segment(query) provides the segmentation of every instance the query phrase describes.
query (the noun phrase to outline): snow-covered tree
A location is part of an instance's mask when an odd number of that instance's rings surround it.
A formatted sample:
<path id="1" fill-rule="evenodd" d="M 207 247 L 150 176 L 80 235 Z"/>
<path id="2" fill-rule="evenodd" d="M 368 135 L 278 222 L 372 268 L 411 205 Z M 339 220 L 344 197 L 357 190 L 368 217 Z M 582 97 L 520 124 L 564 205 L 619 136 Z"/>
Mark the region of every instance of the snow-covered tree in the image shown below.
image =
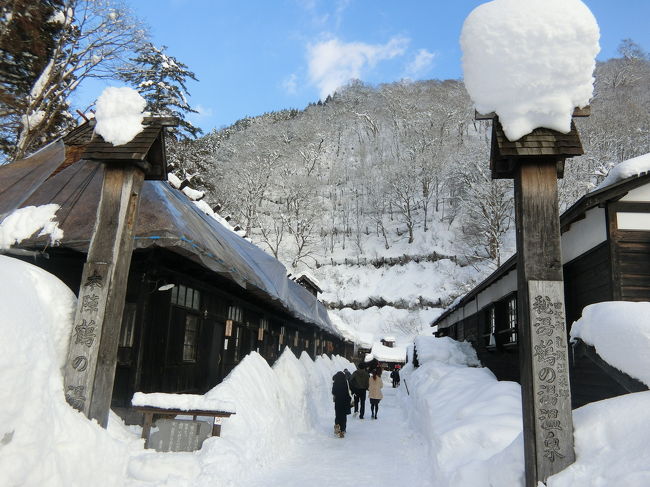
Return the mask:
<path id="1" fill-rule="evenodd" d="M 45 0 L 38 2 L 27 0 L 16 0 L 0 5 L 0 152 L 7 154 L 14 145 L 23 106 L 34 82 L 47 63 L 56 43 L 56 39 L 63 25 L 56 19 L 64 0 Z"/>
<path id="2" fill-rule="evenodd" d="M 179 127 L 170 131 L 180 139 L 195 138 L 203 131 L 186 119 L 187 115 L 198 112 L 190 106 L 186 98 L 189 94 L 186 84 L 189 80 L 197 81 L 195 74 L 184 64 L 165 52 L 168 47 L 164 46 L 159 48 L 147 41 L 136 50 L 137 56 L 131 59 L 129 63 L 120 70 L 120 78 L 129 83 L 144 97 L 147 102 L 146 110 L 155 116 L 170 116 L 179 118 Z"/>
<path id="3" fill-rule="evenodd" d="M 9 153 L 9 158 L 20 158 L 30 151 L 54 138 L 72 122 L 72 116 L 69 112 L 70 95 L 85 79 L 93 77 L 112 77 L 117 60 L 143 38 L 144 32 L 128 11 L 115 0 L 66 0 L 59 4 L 51 16 L 45 20 L 47 25 L 54 24 L 56 33 L 52 47 L 48 50 L 49 56 L 28 90 L 9 113 L 3 113 L 3 129 L 15 143 Z"/>

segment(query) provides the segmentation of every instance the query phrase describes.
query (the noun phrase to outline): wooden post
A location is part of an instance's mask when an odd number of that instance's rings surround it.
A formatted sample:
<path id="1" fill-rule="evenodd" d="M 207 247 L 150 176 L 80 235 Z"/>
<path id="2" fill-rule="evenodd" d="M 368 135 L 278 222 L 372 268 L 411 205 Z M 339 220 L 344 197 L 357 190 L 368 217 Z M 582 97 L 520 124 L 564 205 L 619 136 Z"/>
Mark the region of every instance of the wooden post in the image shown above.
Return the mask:
<path id="1" fill-rule="evenodd" d="M 564 295 L 557 189 L 557 159 L 540 157 L 529 160 L 519 160 L 515 172 L 515 198 L 517 249 L 519 340 L 523 413 L 526 483 L 526 487 L 537 487 L 539 481 L 545 482 L 549 476 L 559 472 L 575 461 L 568 366 L 567 335 L 565 320 Z"/>
<path id="2" fill-rule="evenodd" d="M 93 233 L 83 271 L 76 312 L 64 375 L 65 396 L 69 404 L 106 428 L 112 393 L 119 336 L 133 244 L 133 233 L 139 202 L 139 196 L 144 178 L 144 171 L 133 164 L 120 162 L 105 163 L 104 180 Z"/>

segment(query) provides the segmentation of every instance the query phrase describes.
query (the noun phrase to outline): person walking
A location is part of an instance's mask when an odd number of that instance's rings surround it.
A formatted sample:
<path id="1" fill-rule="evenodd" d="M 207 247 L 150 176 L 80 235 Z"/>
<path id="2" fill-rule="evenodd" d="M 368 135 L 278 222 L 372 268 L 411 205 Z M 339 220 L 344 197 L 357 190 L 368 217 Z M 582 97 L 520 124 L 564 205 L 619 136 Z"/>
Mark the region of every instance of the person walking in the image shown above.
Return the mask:
<path id="1" fill-rule="evenodd" d="M 392 384 L 393 388 L 395 388 L 399 386 L 400 382 L 400 376 L 399 372 L 400 366 L 396 365 L 394 370 L 391 372 L 390 376 L 392 380 Z"/>
<path id="2" fill-rule="evenodd" d="M 369 389 L 368 387 L 370 401 L 372 418 L 377 420 L 377 415 L 379 403 L 383 396 L 381 390 L 383 386 L 383 381 L 381 377 L 382 371 L 381 367 L 377 367 L 373 372 L 372 376 L 369 380 Z"/>
<path id="3" fill-rule="evenodd" d="M 335 434 L 341 438 L 344 438 L 346 430 L 347 416 L 351 411 L 351 399 L 348 384 L 344 372 L 340 371 L 333 376 L 333 381 L 332 392 L 335 410 L 335 423 L 334 430 Z"/>
<path id="4" fill-rule="evenodd" d="M 369 374 L 365 367 L 365 365 L 362 361 L 351 377 L 350 384 L 354 397 L 354 413 L 359 413 L 359 419 L 363 419 L 365 414 L 366 393 L 369 385 Z"/>

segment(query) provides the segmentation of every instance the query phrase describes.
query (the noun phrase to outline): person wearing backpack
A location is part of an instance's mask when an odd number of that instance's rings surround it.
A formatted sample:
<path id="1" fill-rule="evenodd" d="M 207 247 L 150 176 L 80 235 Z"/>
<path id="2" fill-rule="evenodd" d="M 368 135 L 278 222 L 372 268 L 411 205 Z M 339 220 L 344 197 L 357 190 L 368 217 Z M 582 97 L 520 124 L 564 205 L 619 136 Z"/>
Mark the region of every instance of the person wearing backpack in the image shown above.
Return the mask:
<path id="1" fill-rule="evenodd" d="M 357 370 L 352 375 L 350 381 L 350 387 L 354 396 L 354 413 L 359 413 L 359 419 L 363 419 L 365 413 L 366 391 L 368 390 L 369 382 L 369 373 L 365 370 L 365 365 L 362 361 L 358 366 Z"/>
<path id="2" fill-rule="evenodd" d="M 333 381 L 332 392 L 335 409 L 335 423 L 334 430 L 335 434 L 341 438 L 344 438 L 346 430 L 347 416 L 351 411 L 351 398 L 347 381 L 344 372 L 340 371 L 333 376 Z"/>

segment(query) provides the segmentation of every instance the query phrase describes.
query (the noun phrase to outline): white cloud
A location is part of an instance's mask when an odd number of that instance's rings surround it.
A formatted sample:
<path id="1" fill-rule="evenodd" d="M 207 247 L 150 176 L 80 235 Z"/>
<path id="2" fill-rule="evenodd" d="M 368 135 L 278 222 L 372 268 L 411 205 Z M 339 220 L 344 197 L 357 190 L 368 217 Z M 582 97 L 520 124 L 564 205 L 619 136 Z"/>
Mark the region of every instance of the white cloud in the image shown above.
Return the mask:
<path id="1" fill-rule="evenodd" d="M 214 114 L 212 108 L 208 107 L 204 107 L 200 104 L 193 108 L 198 112 L 196 115 L 201 118 L 205 118 L 210 117 Z"/>
<path id="2" fill-rule="evenodd" d="M 293 95 L 297 93 L 298 86 L 297 83 L 297 74 L 293 73 L 283 80 L 282 86 L 287 93 Z"/>
<path id="3" fill-rule="evenodd" d="M 436 53 L 430 52 L 425 49 L 419 49 L 414 58 L 406 67 L 405 73 L 408 78 L 415 78 L 425 74 L 432 67 L 434 59 L 437 57 Z"/>
<path id="4" fill-rule="evenodd" d="M 198 113 L 191 113 L 187 114 L 187 120 L 194 125 L 199 126 L 207 119 L 210 119 L 213 115 L 213 109 L 210 107 L 205 107 L 199 104 L 193 107 Z"/>
<path id="5" fill-rule="evenodd" d="M 394 58 L 403 55 L 410 40 L 403 37 L 393 37 L 385 44 L 370 44 L 359 42 L 345 43 L 335 38 L 308 46 L 308 69 L 310 81 L 318 87 L 322 100 L 338 88 L 352 79 L 360 79 L 364 69 L 373 67 L 381 61 Z"/>

